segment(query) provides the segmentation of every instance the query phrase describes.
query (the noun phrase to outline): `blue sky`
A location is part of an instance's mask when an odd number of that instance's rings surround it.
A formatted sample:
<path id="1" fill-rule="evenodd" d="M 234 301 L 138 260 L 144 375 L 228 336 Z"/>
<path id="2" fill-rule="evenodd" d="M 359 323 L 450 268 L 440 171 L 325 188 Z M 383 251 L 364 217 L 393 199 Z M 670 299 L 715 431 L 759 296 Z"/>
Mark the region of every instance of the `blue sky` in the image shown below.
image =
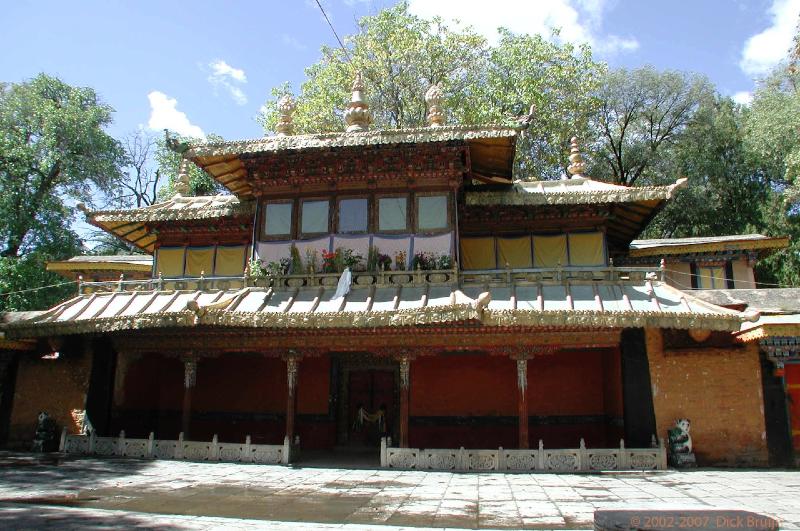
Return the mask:
<path id="1" fill-rule="evenodd" d="M 140 127 L 158 132 L 165 127 L 192 134 L 217 133 L 228 139 L 259 137 L 263 132 L 254 119 L 271 88 L 288 79 L 297 88 L 304 79 L 303 68 L 319 59 L 319 46 L 336 42 L 313 0 L 210 2 L 97 1 L 87 0 L 76 2 L 52 1 L 7 1 L 3 7 L 4 29 L 0 36 L 0 81 L 17 82 L 46 71 L 72 84 L 91 86 L 117 111 L 110 132 L 119 137 Z M 660 69 L 689 70 L 707 75 L 721 91 L 745 102 L 757 79 L 786 54 L 800 10 L 800 0 L 675 0 L 668 2 L 615 0 L 411 0 L 409 9 L 423 16 L 458 17 L 492 39 L 495 26 L 503 25 L 516 32 L 548 32 L 554 25 L 562 28 L 561 39 L 592 44 L 597 57 L 611 65 L 632 68 L 649 63 Z M 355 20 L 394 2 L 386 0 L 326 0 L 322 2 L 341 36 L 356 31 Z"/>

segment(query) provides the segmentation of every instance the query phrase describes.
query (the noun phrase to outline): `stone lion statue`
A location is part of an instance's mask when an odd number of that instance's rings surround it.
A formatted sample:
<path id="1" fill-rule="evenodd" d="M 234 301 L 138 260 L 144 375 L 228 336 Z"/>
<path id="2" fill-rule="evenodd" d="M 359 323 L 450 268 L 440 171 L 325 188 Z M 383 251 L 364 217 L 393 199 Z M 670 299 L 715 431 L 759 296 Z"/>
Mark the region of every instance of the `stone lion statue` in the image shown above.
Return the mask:
<path id="1" fill-rule="evenodd" d="M 686 418 L 680 418 L 675 421 L 674 427 L 668 430 L 669 452 L 670 460 L 673 466 L 681 467 L 694 466 L 696 463 L 693 451 L 692 439 L 690 434 L 691 424 L 690 420 Z"/>

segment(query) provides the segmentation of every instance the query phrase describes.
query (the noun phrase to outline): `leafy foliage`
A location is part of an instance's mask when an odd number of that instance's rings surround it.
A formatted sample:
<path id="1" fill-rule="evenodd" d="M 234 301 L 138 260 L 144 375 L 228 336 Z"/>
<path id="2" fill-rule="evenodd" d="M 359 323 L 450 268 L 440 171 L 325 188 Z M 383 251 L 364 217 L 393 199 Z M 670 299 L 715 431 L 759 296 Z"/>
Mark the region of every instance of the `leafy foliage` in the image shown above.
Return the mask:
<path id="1" fill-rule="evenodd" d="M 698 75 L 671 71 L 659 72 L 649 66 L 631 71 L 620 69 L 609 72 L 602 81 L 602 86 L 598 93 L 598 98 L 601 102 L 598 123 L 600 138 L 596 158 L 599 163 L 593 167 L 595 177 L 629 186 L 636 184 L 653 184 L 666 178 L 674 180 L 675 176 L 669 174 L 675 169 L 671 151 L 678 143 L 681 136 L 693 119 L 698 108 L 713 98 L 714 88 L 707 79 Z"/>
<path id="2" fill-rule="evenodd" d="M 362 73 L 375 128 L 423 127 L 427 110 L 423 95 L 432 83 L 440 83 L 446 96 L 444 106 L 451 123 L 465 124 L 508 123 L 527 113 L 532 104 L 536 107 L 529 132 L 519 141 L 518 172 L 533 179 L 558 177 L 566 166 L 569 137 L 575 134 L 588 135 L 589 124 L 599 104 L 593 94 L 604 66 L 593 61 L 589 48 L 553 44 L 539 36 L 517 35 L 501 29 L 499 44 L 492 46 L 471 29 L 454 30 L 437 18 L 429 21 L 410 14 L 404 3 L 359 20 L 359 33 L 345 38 L 347 53 L 338 48 L 322 47 L 322 60 L 306 69 L 307 81 L 302 85 L 294 117 L 296 133 L 340 131 L 344 129 L 343 113 L 350 98 L 350 89 L 356 70 Z M 273 131 L 278 118 L 277 100 L 292 89 L 288 83 L 275 88 L 258 119 L 267 133 Z"/>
<path id="3" fill-rule="evenodd" d="M 41 74 L 31 80 L 17 84 L 0 84 L 0 236 L 1 256 L 16 257 L 33 250 L 37 241 L 53 241 L 54 234 L 46 232 L 54 225 L 49 219 L 54 212 L 62 213 L 70 211 L 64 205 L 64 199 L 90 201 L 93 189 L 107 192 L 120 175 L 119 168 L 123 160 L 122 148 L 118 142 L 105 133 L 104 129 L 111 121 L 112 108 L 101 102 L 92 89 L 69 86 L 56 78 Z"/>
<path id="4" fill-rule="evenodd" d="M 111 123 L 111 107 L 103 103 L 91 88 L 73 87 L 54 77 L 42 74 L 22 83 L 0 84 L 0 258 L 0 309 L 30 310 L 49 306 L 61 299 L 74 288 L 50 288 L 11 295 L 7 293 L 60 283 L 65 280 L 44 270 L 47 260 L 65 259 L 78 253 L 81 247 L 79 238 L 72 228 L 73 209 L 70 205 L 76 201 L 91 202 L 93 193 L 109 192 L 121 176 L 119 169 L 124 160 L 124 153 L 119 143 L 105 132 L 104 128 Z"/>

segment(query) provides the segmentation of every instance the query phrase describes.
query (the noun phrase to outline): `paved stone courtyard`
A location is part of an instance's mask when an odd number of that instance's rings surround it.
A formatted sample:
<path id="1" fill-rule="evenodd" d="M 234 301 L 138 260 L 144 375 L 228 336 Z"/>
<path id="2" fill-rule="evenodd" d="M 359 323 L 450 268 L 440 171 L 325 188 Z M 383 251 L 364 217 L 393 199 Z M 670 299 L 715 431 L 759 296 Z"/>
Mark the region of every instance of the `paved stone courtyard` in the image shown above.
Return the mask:
<path id="1" fill-rule="evenodd" d="M 276 466 L 111 459 L 34 457 L 29 455 L 0 453 L 0 528 L 35 529 L 46 527 L 145 527 L 175 529 L 260 528 L 279 529 L 392 529 L 397 527 L 579 529 L 592 527 L 593 511 L 599 508 L 710 508 L 743 509 L 774 515 L 782 521 L 781 529 L 800 529 L 800 471 L 739 471 L 705 470 L 683 472 L 627 473 L 584 475 L 530 474 L 480 474 L 324 468 L 287 468 Z"/>

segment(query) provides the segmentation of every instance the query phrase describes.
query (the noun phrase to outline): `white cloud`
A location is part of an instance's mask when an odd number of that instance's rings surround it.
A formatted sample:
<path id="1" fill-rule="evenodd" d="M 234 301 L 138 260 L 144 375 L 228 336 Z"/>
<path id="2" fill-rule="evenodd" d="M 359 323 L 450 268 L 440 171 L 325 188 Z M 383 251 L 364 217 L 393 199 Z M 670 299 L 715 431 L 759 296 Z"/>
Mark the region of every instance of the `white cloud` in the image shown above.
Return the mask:
<path id="1" fill-rule="evenodd" d="M 601 30 L 603 17 L 610 4 L 607 0 L 552 0 L 542 1 L 520 0 L 494 0 L 488 10 L 485 0 L 409 0 L 409 10 L 414 14 L 427 18 L 438 16 L 451 22 L 458 20 L 464 25 L 471 26 L 494 44 L 498 40 L 497 27 L 504 27 L 517 34 L 540 34 L 549 38 L 553 29 L 560 28 L 558 40 L 576 44 L 589 43 L 597 53 L 611 55 L 621 52 L 629 52 L 638 49 L 639 43 L 634 37 L 602 34 Z"/>
<path id="2" fill-rule="evenodd" d="M 168 129 L 181 135 L 192 137 L 205 138 L 205 134 L 199 126 L 192 124 L 185 113 L 177 109 L 177 100 L 169 97 L 161 91 L 153 91 L 148 94 L 151 109 L 148 123 L 148 127 L 153 130 L 159 130 Z"/>
<path id="3" fill-rule="evenodd" d="M 743 47 L 741 59 L 739 65 L 744 72 L 753 77 L 765 75 L 781 61 L 787 57 L 800 12 L 800 0 L 774 0 L 768 11 L 771 19 L 771 25 L 763 31 L 748 38 Z"/>
<path id="4" fill-rule="evenodd" d="M 752 92 L 746 91 L 740 91 L 733 94 L 732 99 L 737 103 L 743 105 L 748 105 L 752 102 L 753 98 Z"/>
<path id="5" fill-rule="evenodd" d="M 219 59 L 207 64 L 211 71 L 208 80 L 215 89 L 222 87 L 228 92 L 236 104 L 241 105 L 245 105 L 248 101 L 247 97 L 239 85 L 246 84 L 247 80 L 244 70 L 232 67 L 223 60 Z"/>

